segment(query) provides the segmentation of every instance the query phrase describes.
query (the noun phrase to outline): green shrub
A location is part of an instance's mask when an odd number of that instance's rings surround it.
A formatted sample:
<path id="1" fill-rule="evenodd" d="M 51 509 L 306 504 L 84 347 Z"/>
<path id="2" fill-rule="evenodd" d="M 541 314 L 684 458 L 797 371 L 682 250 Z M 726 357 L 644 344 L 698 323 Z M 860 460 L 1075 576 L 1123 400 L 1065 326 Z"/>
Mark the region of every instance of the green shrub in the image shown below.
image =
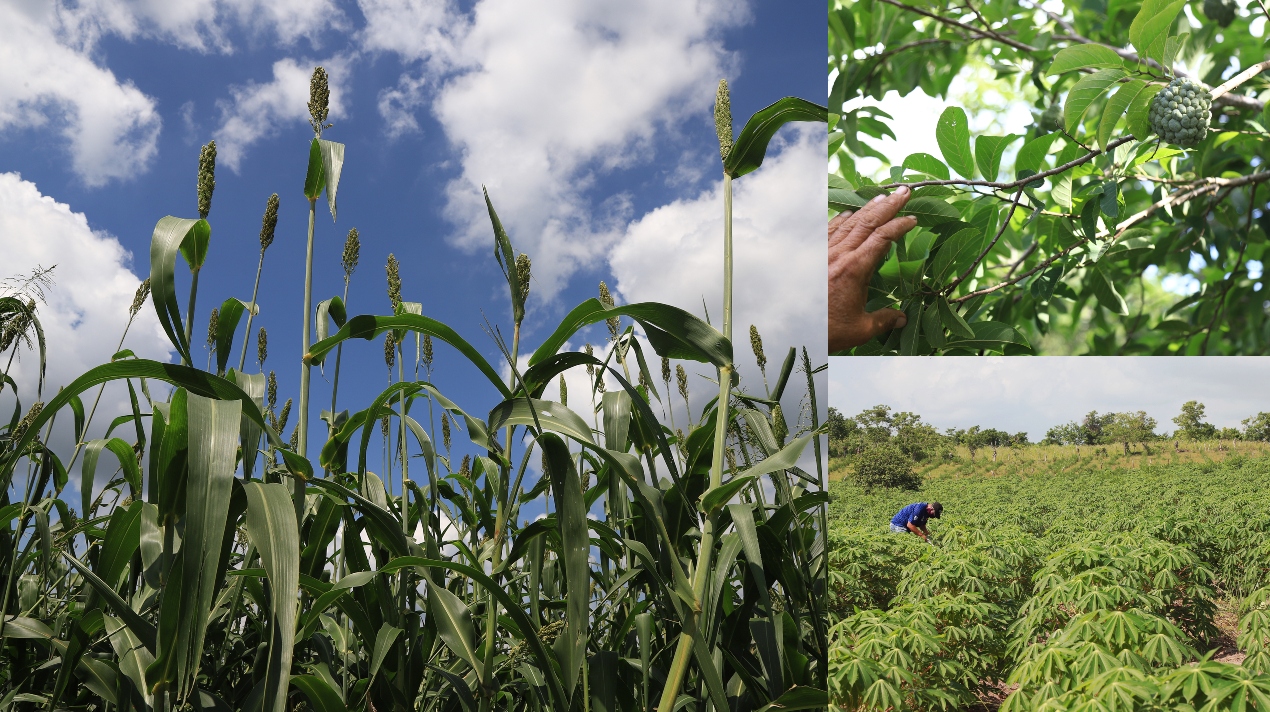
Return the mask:
<path id="1" fill-rule="evenodd" d="M 877 487 L 900 488 L 914 490 L 919 489 L 922 483 L 922 477 L 915 471 L 913 461 L 899 447 L 888 444 L 880 444 L 867 448 L 856 457 L 853 466 L 853 478 L 855 483 L 867 491 Z"/>

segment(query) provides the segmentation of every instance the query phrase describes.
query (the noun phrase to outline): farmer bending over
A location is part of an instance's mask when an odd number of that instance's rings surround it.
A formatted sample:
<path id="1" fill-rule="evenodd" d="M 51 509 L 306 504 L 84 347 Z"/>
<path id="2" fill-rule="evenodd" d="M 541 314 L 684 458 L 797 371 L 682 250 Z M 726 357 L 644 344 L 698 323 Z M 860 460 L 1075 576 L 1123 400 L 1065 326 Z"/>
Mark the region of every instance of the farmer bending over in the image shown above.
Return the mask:
<path id="1" fill-rule="evenodd" d="M 900 533 L 911 532 L 921 537 L 924 541 L 928 541 L 929 533 L 926 528 L 926 524 L 929 517 L 940 518 L 942 513 L 942 505 L 938 502 L 917 502 L 909 505 L 900 510 L 891 520 L 890 529 L 891 533 Z"/>

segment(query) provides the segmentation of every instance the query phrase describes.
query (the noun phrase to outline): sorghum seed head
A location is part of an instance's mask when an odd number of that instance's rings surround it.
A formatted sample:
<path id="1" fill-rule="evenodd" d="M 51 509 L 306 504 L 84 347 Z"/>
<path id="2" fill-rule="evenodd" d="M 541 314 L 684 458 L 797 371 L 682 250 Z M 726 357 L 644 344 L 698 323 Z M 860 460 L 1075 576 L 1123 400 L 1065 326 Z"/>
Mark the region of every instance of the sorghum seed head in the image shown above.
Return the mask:
<path id="1" fill-rule="evenodd" d="M 341 262 L 345 275 L 346 282 L 358 265 L 360 250 L 360 242 L 358 228 L 351 228 L 347 236 L 342 253 Z"/>
<path id="2" fill-rule="evenodd" d="M 271 412 L 275 409 L 277 396 L 277 382 L 275 372 L 271 370 L 269 373 L 267 380 L 267 400 L 268 408 Z"/>
<path id="3" fill-rule="evenodd" d="M 265 212 L 262 218 L 262 226 L 260 234 L 260 243 L 262 252 L 268 248 L 274 239 L 278 216 L 279 198 L 275 192 L 268 199 Z"/>
<path id="4" fill-rule="evenodd" d="M 396 341 L 394 332 L 388 331 L 385 336 L 384 349 L 384 360 L 389 370 L 391 370 L 395 364 L 396 352 Z"/>
<path id="5" fill-rule="evenodd" d="M 299 441 L 298 425 L 292 431 L 289 441 L 290 448 L 293 452 L 298 451 Z"/>
<path id="6" fill-rule="evenodd" d="M 388 295 L 395 311 L 401 306 L 401 283 L 399 271 L 399 264 L 394 254 L 390 253 L 387 263 L 386 268 L 388 287 Z"/>
<path id="7" fill-rule="evenodd" d="M 22 438 L 35 420 L 38 418 L 44 407 L 44 401 L 35 401 L 26 414 L 15 428 L 12 434 L 12 439 L 16 441 Z"/>
<path id="8" fill-rule="evenodd" d="M 763 348 L 762 339 L 755 325 L 751 325 L 749 331 L 751 347 L 761 371 L 765 371 L 765 367 L 767 362 Z"/>
<path id="9" fill-rule="evenodd" d="M 216 146 L 214 140 L 203 146 L 200 153 L 197 183 L 198 210 L 201 218 L 206 218 L 210 210 L 212 197 L 215 186 L 215 174 Z"/>
<path id="10" fill-rule="evenodd" d="M 432 337 L 428 334 L 424 334 L 422 341 L 422 360 L 426 369 L 431 370 L 434 354 Z"/>
<path id="11" fill-rule="evenodd" d="M 449 418 L 447 413 L 443 412 L 442 415 L 442 426 L 443 444 L 448 455 L 451 449 L 451 430 Z"/>
<path id="12" fill-rule="evenodd" d="M 595 364 L 589 362 L 586 367 L 589 377 L 594 378 L 595 372 Z M 594 347 L 588 343 L 585 346 L 585 353 L 590 357 L 594 358 Z"/>
<path id="13" fill-rule="evenodd" d="M 520 253 L 516 259 L 516 267 L 519 285 L 519 295 L 521 303 L 524 304 L 530 290 L 531 266 L 531 259 L 524 253 Z"/>
<path id="14" fill-rule="evenodd" d="M 661 372 L 663 383 L 669 384 L 671 378 L 670 361 L 668 357 L 661 357 Z"/>
<path id="15" fill-rule="evenodd" d="M 277 431 L 280 433 L 285 430 L 292 406 L 292 399 L 288 398 L 283 405 L 278 418 L 278 424 Z"/>
<path id="16" fill-rule="evenodd" d="M 267 333 L 264 327 L 258 329 L 257 342 L 257 350 L 258 364 L 262 367 L 267 358 Z"/>
<path id="17" fill-rule="evenodd" d="M 219 320 L 219 308 L 213 308 L 209 320 L 207 339 L 206 345 L 209 349 L 214 347 L 216 343 Z"/>
<path id="18" fill-rule="evenodd" d="M 388 415 L 384 415 L 380 420 L 381 432 L 382 436 L 386 438 L 388 437 L 390 428 L 390 419 Z"/>
<path id="19" fill-rule="evenodd" d="M 129 309 L 129 313 L 131 317 L 135 317 L 143 305 L 150 292 L 150 279 L 146 278 L 138 287 L 134 296 L 134 299 Z"/>
<path id="20" fill-rule="evenodd" d="M 721 79 L 716 92 L 716 101 L 714 114 L 716 130 L 719 142 L 721 158 L 726 161 L 733 145 L 733 133 L 729 91 L 726 79 Z"/>
<path id="21" fill-rule="evenodd" d="M 462 459 L 459 474 L 465 477 L 469 477 L 471 470 L 471 454 L 465 454 Z"/>
<path id="22" fill-rule="evenodd" d="M 310 95 L 308 106 L 311 117 L 311 122 L 316 134 L 320 136 L 323 125 L 326 121 L 329 113 L 329 85 L 327 73 L 323 67 L 318 66 L 313 69 L 310 87 Z"/>
<path id="23" fill-rule="evenodd" d="M 679 395 L 680 394 L 686 402 L 688 399 L 688 379 L 685 371 L 682 365 L 676 365 L 676 375 Z"/>
<path id="24" fill-rule="evenodd" d="M 788 426 L 785 420 L 781 406 L 778 404 L 773 407 L 771 412 L 773 433 L 778 445 L 783 445 L 788 434 Z"/>
<path id="25" fill-rule="evenodd" d="M 614 308 L 615 302 L 605 282 L 601 281 L 599 284 L 599 300 L 605 308 Z M 619 332 L 620 324 L 620 318 L 615 316 L 606 319 L 606 323 L 612 340 L 616 340 Z"/>
<path id="26" fill-rule="evenodd" d="M 568 397 L 566 381 L 563 376 L 560 377 L 559 388 L 560 401 L 561 405 L 567 406 Z"/>

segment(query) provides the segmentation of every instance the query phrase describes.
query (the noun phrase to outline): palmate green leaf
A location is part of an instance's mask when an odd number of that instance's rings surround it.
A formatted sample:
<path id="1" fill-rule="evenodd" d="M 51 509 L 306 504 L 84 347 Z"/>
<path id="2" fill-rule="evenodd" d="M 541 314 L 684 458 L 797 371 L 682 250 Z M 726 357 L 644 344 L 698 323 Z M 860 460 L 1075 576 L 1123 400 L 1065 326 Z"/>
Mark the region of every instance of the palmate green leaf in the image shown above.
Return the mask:
<path id="1" fill-rule="evenodd" d="M 724 172 L 735 179 L 759 168 L 763 162 L 768 145 L 775 133 L 788 122 L 828 122 L 828 108 L 794 97 L 785 97 L 757 112 L 747 120 L 724 162 Z"/>
<path id="2" fill-rule="evenodd" d="M 1058 52 L 1046 73 L 1050 75 L 1057 75 L 1080 69 L 1091 68 L 1118 68 L 1122 67 L 1124 60 L 1109 47 L 1096 44 L 1077 44 L 1064 48 Z"/>
<path id="3" fill-rule="evenodd" d="M 243 484 L 248 500 L 246 526 L 248 535 L 259 552 L 271 586 L 271 632 L 262 711 L 267 712 L 285 712 L 298 607 L 299 569 L 299 532 L 290 492 L 284 484 L 251 481 Z"/>
<path id="4" fill-rule="evenodd" d="M 942 114 L 936 127 L 936 138 L 942 154 L 948 165 L 959 174 L 968 179 L 973 178 L 974 168 L 974 160 L 971 150 L 967 116 L 961 107 L 948 107 Z"/>
<path id="5" fill-rule="evenodd" d="M 1070 90 L 1064 104 L 1064 123 L 1068 133 L 1075 134 L 1081 121 L 1092 102 L 1101 96 L 1113 85 L 1121 79 L 1127 76 L 1127 72 L 1121 69 L 1102 69 L 1081 78 Z"/>
<path id="6" fill-rule="evenodd" d="M 1141 79 L 1135 78 L 1124 84 L 1113 94 L 1109 98 L 1103 110 L 1099 124 L 1097 135 L 1099 143 L 1105 151 L 1117 123 L 1140 93 L 1146 89 L 1147 83 Z"/>
<path id="7" fill-rule="evenodd" d="M 151 298 L 161 325 L 179 354 L 187 363 L 191 363 L 190 348 L 182 326 L 182 320 L 175 290 L 175 262 L 177 254 L 185 252 L 185 245 L 189 245 L 190 259 L 198 259 L 198 244 L 206 245 L 210 237 L 210 226 L 205 220 L 183 219 L 167 216 L 158 221 L 153 232 L 150 249 L 151 281 Z"/>
<path id="8" fill-rule="evenodd" d="M 975 152 L 976 162 L 985 180 L 996 181 L 999 174 L 1001 160 L 1006 148 L 1023 135 L 1011 134 L 1003 137 L 987 136 L 978 136 L 975 141 Z"/>

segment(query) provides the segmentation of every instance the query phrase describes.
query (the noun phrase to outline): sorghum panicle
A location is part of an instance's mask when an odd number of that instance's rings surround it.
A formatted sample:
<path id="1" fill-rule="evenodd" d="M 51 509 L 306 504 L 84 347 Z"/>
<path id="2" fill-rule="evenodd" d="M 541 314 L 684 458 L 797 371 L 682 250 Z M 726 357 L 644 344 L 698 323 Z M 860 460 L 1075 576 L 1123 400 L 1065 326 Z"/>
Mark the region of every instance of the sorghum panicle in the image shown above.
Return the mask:
<path id="1" fill-rule="evenodd" d="M 719 142 L 721 159 L 726 161 L 733 145 L 733 133 L 729 89 L 725 79 L 721 79 L 717 89 L 714 115 L 716 130 Z"/>
<path id="2" fill-rule="evenodd" d="M 270 246 L 274 239 L 278 216 L 279 196 L 275 193 L 270 196 L 267 202 L 266 210 L 262 218 L 262 226 L 260 234 L 260 244 L 262 252 Z"/>
<path id="3" fill-rule="evenodd" d="M 197 181 L 197 188 L 198 210 L 201 218 L 206 218 L 210 210 L 212 197 L 215 186 L 215 173 L 216 147 L 214 139 L 202 147 L 200 154 Z"/>

